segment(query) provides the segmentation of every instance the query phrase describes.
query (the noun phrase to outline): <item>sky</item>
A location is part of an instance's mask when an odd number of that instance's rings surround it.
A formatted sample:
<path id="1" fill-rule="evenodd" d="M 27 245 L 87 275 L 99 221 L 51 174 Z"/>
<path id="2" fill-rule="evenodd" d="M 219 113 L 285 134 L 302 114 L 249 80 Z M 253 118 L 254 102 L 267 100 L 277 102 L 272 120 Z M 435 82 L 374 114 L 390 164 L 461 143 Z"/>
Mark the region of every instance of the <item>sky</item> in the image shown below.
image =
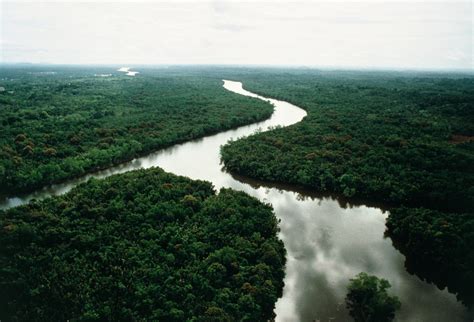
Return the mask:
<path id="1" fill-rule="evenodd" d="M 234 1 L 230 0 L 212 1 L 141 1 L 73 1 L 33 2 L 0 0 L 0 63 L 18 62 L 74 64 L 231 64 L 316 66 L 325 67 L 436 69 L 473 69 L 473 26 L 474 14 L 472 1 L 459 2 L 373 1 L 358 2 L 352 1 Z"/>

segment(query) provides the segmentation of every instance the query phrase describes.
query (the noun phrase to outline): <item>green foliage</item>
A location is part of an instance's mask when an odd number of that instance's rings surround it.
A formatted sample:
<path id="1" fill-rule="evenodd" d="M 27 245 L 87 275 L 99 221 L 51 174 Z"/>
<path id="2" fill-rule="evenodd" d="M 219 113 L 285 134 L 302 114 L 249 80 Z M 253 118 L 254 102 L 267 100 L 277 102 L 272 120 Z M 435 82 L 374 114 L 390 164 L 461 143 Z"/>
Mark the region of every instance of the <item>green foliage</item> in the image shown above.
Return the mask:
<path id="1" fill-rule="evenodd" d="M 283 244 L 277 237 L 277 221 L 270 207 L 243 193 L 224 188 L 216 195 L 210 183 L 169 174 L 158 168 L 134 171 L 100 180 L 93 179 L 78 186 L 65 195 L 0 212 L 0 319 L 8 321 L 96 321 L 100 320 L 125 321 L 264 321 L 272 318 L 274 305 L 278 297 L 282 294 L 285 258 Z"/>
<path id="2" fill-rule="evenodd" d="M 307 110 L 308 114 L 303 121 L 292 126 L 262 133 L 232 142 L 222 148 L 222 158 L 227 169 L 233 172 L 265 180 L 300 184 L 322 191 L 335 192 L 345 196 L 369 199 L 396 205 L 400 204 L 422 206 L 429 204 L 433 208 L 460 211 L 474 208 L 474 142 L 468 139 L 474 137 L 474 77 L 424 75 L 396 73 L 327 72 L 290 70 L 286 71 L 277 70 L 272 73 L 242 73 L 241 77 L 247 89 L 265 96 L 289 101 Z"/>
<path id="3" fill-rule="evenodd" d="M 289 127 L 262 133 L 228 143 L 220 151 L 227 170 L 259 179 L 304 185 L 319 191 L 383 203 L 392 208 L 406 206 L 392 211 L 388 219 L 389 234 L 407 257 L 407 264 L 418 263 L 410 266 L 411 272 L 458 293 L 460 298 L 468 305 L 474 305 L 472 293 L 474 263 L 471 256 L 474 245 L 472 221 L 474 216 L 474 76 L 465 74 L 405 73 L 389 72 L 329 72 L 313 70 L 268 70 L 263 73 L 250 71 L 242 72 L 240 77 L 247 89 L 265 96 L 289 101 L 307 110 L 308 114 L 302 122 Z M 432 209 L 428 210 L 411 209 L 410 207 Z M 471 289 L 466 292 L 466 284 Z"/>
<path id="4" fill-rule="evenodd" d="M 16 67 L 1 67 L 0 72 L 0 85 L 8 89 L 0 94 L 0 193 L 5 195 L 34 189 L 126 161 L 161 148 L 267 118 L 273 112 L 270 104 L 231 93 L 223 88 L 222 79 L 179 69 L 144 69 L 138 77 L 129 77 L 104 67 L 89 68 L 79 67 L 38 66 L 24 69 Z M 95 73 L 113 74 L 113 77 L 94 77 Z M 57 74 L 43 74 L 43 70 L 54 70 Z"/>
<path id="5" fill-rule="evenodd" d="M 400 309 L 401 304 L 396 296 L 391 296 L 386 292 L 391 286 L 387 280 L 378 278 L 362 272 L 353 279 L 351 279 L 348 288 L 348 293 L 346 297 L 346 304 L 351 316 L 353 317 L 355 322 L 386 322 L 393 321 L 396 310 Z"/>
<path id="6" fill-rule="evenodd" d="M 421 278 L 430 282 L 434 282 L 440 287 L 448 287 L 450 291 L 458 293 L 458 298 L 469 307 L 474 307 L 474 251 L 474 217 L 472 213 L 448 213 L 422 208 L 394 208 L 387 220 L 387 234 L 396 241 L 395 246 L 399 248 L 407 257 L 406 265 L 409 271 L 415 273 Z"/>

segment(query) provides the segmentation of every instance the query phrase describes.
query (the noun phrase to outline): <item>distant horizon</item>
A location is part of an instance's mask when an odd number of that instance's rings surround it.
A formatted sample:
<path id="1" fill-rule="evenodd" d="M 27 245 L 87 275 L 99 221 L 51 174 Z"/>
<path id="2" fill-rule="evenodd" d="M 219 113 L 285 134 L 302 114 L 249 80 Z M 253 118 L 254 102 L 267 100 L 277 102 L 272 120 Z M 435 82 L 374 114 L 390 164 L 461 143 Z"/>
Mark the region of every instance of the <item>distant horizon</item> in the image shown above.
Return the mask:
<path id="1" fill-rule="evenodd" d="M 473 33 L 473 6 L 471 1 L 451 2 L 430 1 L 426 2 L 331 2 L 325 1 L 303 2 L 240 2 L 229 0 L 212 1 L 139 3 L 125 2 L 80 2 L 71 0 L 67 1 L 29 3 L 8 1 L 1 3 L 0 44 L 0 62 L 7 63 L 29 62 L 34 63 L 80 65 L 100 65 L 112 62 L 126 62 L 131 65 L 238 65 L 273 66 L 307 66 L 319 68 L 420 70 L 474 70 Z"/>
<path id="2" fill-rule="evenodd" d="M 338 71 L 372 71 L 417 72 L 455 72 L 470 73 L 474 74 L 474 69 L 470 68 L 463 68 L 435 67 L 431 68 L 423 67 L 392 67 L 388 66 L 384 67 L 372 66 L 349 66 L 301 65 L 267 64 L 216 64 L 194 63 L 64 63 L 42 62 L 0 62 L 0 66 L 5 65 L 39 66 L 61 66 L 84 67 L 108 67 L 112 68 L 131 67 L 209 67 L 221 67 L 244 68 L 261 68 L 284 69 L 314 69 Z"/>

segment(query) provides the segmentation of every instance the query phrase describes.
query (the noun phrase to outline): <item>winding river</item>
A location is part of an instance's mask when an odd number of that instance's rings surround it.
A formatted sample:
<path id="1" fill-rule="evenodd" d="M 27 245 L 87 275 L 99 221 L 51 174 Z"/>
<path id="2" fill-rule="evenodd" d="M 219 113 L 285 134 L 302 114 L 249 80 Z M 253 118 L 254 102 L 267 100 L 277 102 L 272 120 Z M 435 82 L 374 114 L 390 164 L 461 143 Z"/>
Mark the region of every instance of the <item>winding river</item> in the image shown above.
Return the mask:
<path id="1" fill-rule="evenodd" d="M 469 321 L 467 310 L 446 290 L 439 290 L 436 286 L 424 282 L 407 272 L 404 266 L 405 257 L 394 248 L 390 239 L 384 237 L 386 213 L 377 208 L 365 206 L 349 206 L 331 197 L 315 197 L 304 192 L 236 178 L 223 170 L 220 161 L 219 148 L 229 140 L 252 134 L 259 130 L 265 131 L 274 126 L 287 126 L 301 121 L 306 115 L 305 111 L 289 103 L 256 95 L 243 89 L 240 82 L 224 80 L 224 88 L 230 91 L 270 102 L 276 108 L 271 118 L 265 121 L 173 146 L 111 168 L 60 184 L 53 185 L 27 195 L 0 200 L 0 210 L 26 203 L 33 198 L 38 199 L 67 192 L 79 183 L 94 177 L 100 178 L 136 169 L 158 166 L 169 172 L 212 182 L 216 188 L 227 187 L 243 191 L 273 205 L 276 215 L 280 220 L 280 237 L 284 242 L 287 252 L 286 274 L 283 295 L 276 304 L 277 321 L 350 321 L 344 302 L 348 280 L 362 271 L 388 279 L 392 285 L 392 292 L 399 296 L 403 307 L 397 314 L 397 321 Z"/>

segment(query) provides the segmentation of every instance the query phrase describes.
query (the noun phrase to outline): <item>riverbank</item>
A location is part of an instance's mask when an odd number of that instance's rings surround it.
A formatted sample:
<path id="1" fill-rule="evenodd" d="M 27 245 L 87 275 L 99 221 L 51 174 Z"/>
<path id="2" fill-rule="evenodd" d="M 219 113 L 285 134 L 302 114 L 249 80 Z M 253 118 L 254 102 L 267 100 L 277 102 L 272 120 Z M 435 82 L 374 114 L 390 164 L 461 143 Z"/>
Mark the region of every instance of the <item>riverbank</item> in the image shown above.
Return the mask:
<path id="1" fill-rule="evenodd" d="M 15 89 L 15 94 L 1 93 L 0 128 L 0 195 L 7 196 L 32 191 L 54 183 L 58 183 L 119 164 L 169 146 L 269 118 L 273 111 L 271 104 L 235 95 L 222 89 L 220 79 L 191 74 L 179 75 L 172 71 L 146 71 L 138 78 L 111 77 L 99 78 L 93 76 L 99 71 L 77 68 L 55 67 L 55 74 L 35 76 L 26 70 L 13 68 L 3 71 L 13 79 L 8 82 L 9 88 Z M 109 69 L 103 69 L 101 73 L 107 73 Z"/>
<path id="2" fill-rule="evenodd" d="M 295 184 L 324 193 L 338 193 L 350 198 L 371 200 L 372 203 L 383 203 L 399 215 L 391 221 L 387 233 L 407 256 L 413 273 L 442 287 L 447 287 L 471 308 L 474 304 L 469 285 L 473 284 L 474 266 L 468 255 L 474 246 L 470 219 L 462 222 L 454 219 L 456 215 L 473 218 L 474 194 L 471 188 L 474 183 L 474 144 L 467 140 L 454 145 L 451 138 L 462 132 L 468 137 L 473 133 L 474 116 L 468 104 L 474 97 L 472 89 L 474 78 L 463 75 L 415 75 L 385 72 L 340 72 L 294 71 L 284 73 L 275 72 L 270 79 L 257 74 L 243 76 L 249 88 L 263 94 L 288 100 L 305 108 L 309 114 L 300 124 L 232 142 L 221 149 L 225 168 L 232 172 L 266 181 Z M 427 212 L 433 215 L 417 219 L 415 214 Z M 464 278 L 451 283 L 453 274 Z M 448 255 L 451 250 L 459 255 L 453 258 Z M 416 254 L 408 245 L 416 246 Z M 440 243 L 446 246 L 434 247 Z"/>

